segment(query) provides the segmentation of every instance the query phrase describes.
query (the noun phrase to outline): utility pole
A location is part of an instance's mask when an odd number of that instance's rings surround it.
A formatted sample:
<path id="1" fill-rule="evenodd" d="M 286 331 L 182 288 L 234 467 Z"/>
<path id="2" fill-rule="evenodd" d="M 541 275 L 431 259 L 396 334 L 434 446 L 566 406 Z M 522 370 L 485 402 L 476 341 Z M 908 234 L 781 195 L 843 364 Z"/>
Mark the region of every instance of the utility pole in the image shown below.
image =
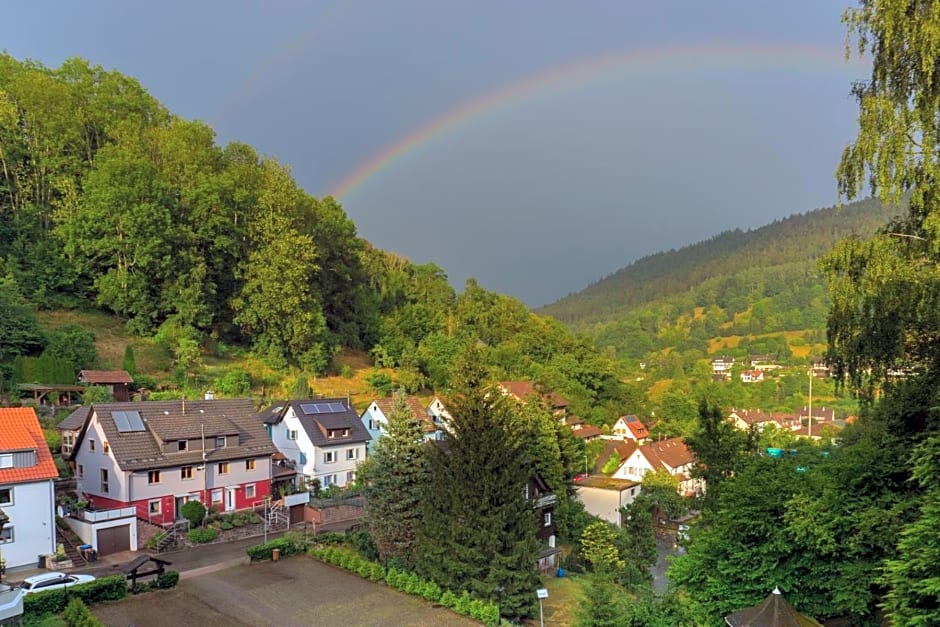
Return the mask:
<path id="1" fill-rule="evenodd" d="M 809 415 L 808 424 L 808 435 L 811 441 L 812 437 L 812 423 L 813 419 L 812 410 L 812 383 L 814 376 L 814 365 L 811 365 L 809 373 L 809 390 L 808 411 Z"/>

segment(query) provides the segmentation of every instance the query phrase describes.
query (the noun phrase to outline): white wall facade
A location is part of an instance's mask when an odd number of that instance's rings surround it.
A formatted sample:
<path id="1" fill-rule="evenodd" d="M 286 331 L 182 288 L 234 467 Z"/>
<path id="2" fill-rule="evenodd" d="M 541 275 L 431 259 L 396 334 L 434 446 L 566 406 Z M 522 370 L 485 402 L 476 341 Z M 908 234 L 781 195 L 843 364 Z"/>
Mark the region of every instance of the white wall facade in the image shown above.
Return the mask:
<path id="1" fill-rule="evenodd" d="M 77 489 L 80 495 L 84 493 L 121 501 L 129 501 L 126 497 L 128 489 L 127 478 L 119 468 L 112 452 L 105 452 L 106 437 L 98 421 L 97 415 L 93 415 L 75 457 L 77 484 Z M 101 484 L 101 469 L 108 469 L 108 491 L 103 490 Z M 91 450 L 91 441 L 94 441 L 94 450 Z"/>
<path id="2" fill-rule="evenodd" d="M 0 508 L 9 516 L 10 520 L 4 527 L 12 529 L 12 541 L 0 543 L 0 550 L 8 568 L 14 568 L 22 566 L 36 566 L 39 562 L 39 555 L 55 554 L 54 485 L 52 479 L 34 482 L 0 485 L 3 489 L 12 488 L 12 504 L 0 504 Z"/>
<path id="3" fill-rule="evenodd" d="M 620 508 L 631 504 L 641 489 L 639 485 L 632 488 L 614 489 L 584 486 L 577 486 L 575 491 L 577 499 L 583 503 L 587 512 L 620 527 L 621 520 Z"/>

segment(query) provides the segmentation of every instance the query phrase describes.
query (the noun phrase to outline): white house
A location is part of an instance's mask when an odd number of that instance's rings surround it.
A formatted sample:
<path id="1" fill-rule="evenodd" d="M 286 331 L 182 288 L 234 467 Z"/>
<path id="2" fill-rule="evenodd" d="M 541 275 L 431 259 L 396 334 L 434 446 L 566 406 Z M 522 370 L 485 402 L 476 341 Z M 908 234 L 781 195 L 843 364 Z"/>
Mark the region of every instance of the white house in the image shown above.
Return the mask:
<path id="1" fill-rule="evenodd" d="M 372 452 L 377 441 L 387 433 L 388 427 L 388 418 L 392 413 L 395 403 L 395 397 L 388 397 L 373 400 L 361 416 L 362 423 L 372 439 L 368 444 L 368 452 Z M 407 406 L 423 424 L 425 441 L 443 439 L 443 427 L 435 423 L 433 419 L 417 398 L 413 396 L 406 396 L 404 400 Z"/>
<path id="2" fill-rule="evenodd" d="M 0 408 L 0 519 L 5 519 L 0 536 L 0 552 L 7 568 L 35 565 L 39 555 L 54 554 L 56 549 L 54 483 L 58 473 L 35 412 L 32 408 Z"/>
<path id="3" fill-rule="evenodd" d="M 366 457 L 368 443 L 372 440 L 359 416 L 345 398 L 319 398 L 278 402 L 262 412 L 262 419 L 275 446 L 288 459 L 293 461 L 298 471 L 306 482 L 316 479 L 323 488 L 334 485 L 343 486 L 356 480 L 356 468 Z"/>
<path id="4" fill-rule="evenodd" d="M 632 450 L 610 478 L 634 481 L 641 481 L 646 473 L 663 469 L 679 479 L 679 492 L 685 495 L 692 495 L 703 490 L 704 486 L 700 480 L 691 478 L 691 471 L 694 460 L 693 453 L 685 444 L 682 438 L 670 438 L 641 445 Z"/>
<path id="5" fill-rule="evenodd" d="M 760 382 L 764 381 L 764 371 L 760 369 L 755 369 L 753 370 L 746 370 L 741 372 L 740 375 L 741 381 L 745 383 L 753 383 Z"/>
<path id="6" fill-rule="evenodd" d="M 452 417 L 446 408 L 440 397 L 435 396 L 429 404 L 426 410 L 428 415 L 432 418 L 433 422 L 444 431 L 450 432 L 450 424 Z"/>
<path id="7" fill-rule="evenodd" d="M 641 442 L 649 438 L 650 435 L 645 425 L 634 415 L 625 415 L 618 418 L 617 422 L 612 426 L 611 433 L 619 439 L 629 439 Z"/>
<path id="8" fill-rule="evenodd" d="M 579 480 L 575 485 L 576 498 L 583 503 L 586 511 L 620 527 L 623 521 L 620 509 L 632 503 L 641 490 L 640 482 L 628 480 L 611 478 L 600 475 L 592 475 Z"/>

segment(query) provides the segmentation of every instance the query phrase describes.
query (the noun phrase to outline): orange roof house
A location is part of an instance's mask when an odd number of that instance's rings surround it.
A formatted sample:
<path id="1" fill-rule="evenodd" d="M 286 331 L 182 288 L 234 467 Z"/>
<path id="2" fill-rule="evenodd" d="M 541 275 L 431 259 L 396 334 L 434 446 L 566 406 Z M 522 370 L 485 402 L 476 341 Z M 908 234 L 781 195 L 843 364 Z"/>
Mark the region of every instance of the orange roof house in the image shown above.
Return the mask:
<path id="1" fill-rule="evenodd" d="M 59 475 L 33 408 L 0 408 L 0 510 L 8 520 L 0 533 L 0 542 L 7 568 L 35 564 L 38 555 L 55 553 L 54 480 Z"/>

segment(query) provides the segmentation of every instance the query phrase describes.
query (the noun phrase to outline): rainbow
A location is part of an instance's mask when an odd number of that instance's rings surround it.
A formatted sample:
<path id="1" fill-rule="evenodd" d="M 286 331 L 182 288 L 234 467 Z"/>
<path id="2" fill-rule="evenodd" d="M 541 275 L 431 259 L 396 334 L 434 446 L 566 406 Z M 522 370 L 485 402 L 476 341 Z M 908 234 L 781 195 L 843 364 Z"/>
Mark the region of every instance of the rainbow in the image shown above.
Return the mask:
<path id="1" fill-rule="evenodd" d="M 596 82 L 638 72 L 690 72 L 717 69 L 735 68 L 759 70 L 770 68 L 796 69 L 813 72 L 850 67 L 866 68 L 866 63 L 857 59 L 847 62 L 844 48 L 740 45 L 689 47 L 624 51 L 593 57 L 543 71 L 511 83 L 450 109 L 392 143 L 360 165 L 331 188 L 330 195 L 342 199 L 360 188 L 373 177 L 410 154 L 470 123 L 517 103 L 534 100 L 557 92 L 575 89 Z"/>

